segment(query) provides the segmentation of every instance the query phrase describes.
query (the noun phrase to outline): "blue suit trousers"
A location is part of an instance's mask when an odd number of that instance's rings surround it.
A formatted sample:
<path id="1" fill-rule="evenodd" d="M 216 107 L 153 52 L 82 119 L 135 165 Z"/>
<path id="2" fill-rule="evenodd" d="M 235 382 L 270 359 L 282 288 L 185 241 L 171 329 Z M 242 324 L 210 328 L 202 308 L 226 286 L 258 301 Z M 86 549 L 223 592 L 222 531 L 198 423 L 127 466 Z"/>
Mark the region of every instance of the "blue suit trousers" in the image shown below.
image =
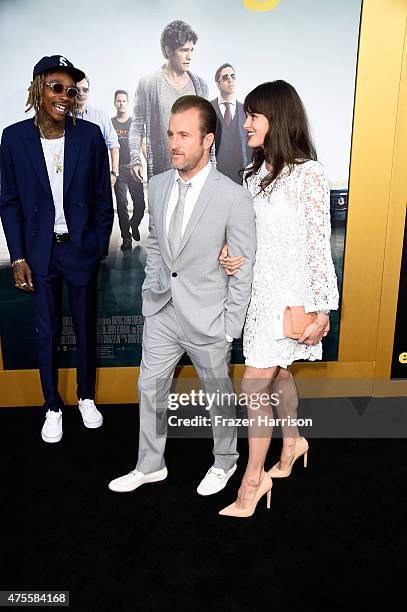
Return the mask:
<path id="1" fill-rule="evenodd" d="M 58 389 L 58 352 L 62 329 L 62 316 L 63 282 L 67 285 L 70 307 L 76 339 L 77 397 L 83 399 L 94 399 L 96 375 L 96 333 L 97 311 L 97 280 L 99 265 L 89 271 L 83 270 L 73 255 L 70 243 L 54 243 L 47 275 L 33 274 L 34 292 L 33 297 L 36 322 L 38 363 L 46 410 L 58 410 L 64 405 Z"/>

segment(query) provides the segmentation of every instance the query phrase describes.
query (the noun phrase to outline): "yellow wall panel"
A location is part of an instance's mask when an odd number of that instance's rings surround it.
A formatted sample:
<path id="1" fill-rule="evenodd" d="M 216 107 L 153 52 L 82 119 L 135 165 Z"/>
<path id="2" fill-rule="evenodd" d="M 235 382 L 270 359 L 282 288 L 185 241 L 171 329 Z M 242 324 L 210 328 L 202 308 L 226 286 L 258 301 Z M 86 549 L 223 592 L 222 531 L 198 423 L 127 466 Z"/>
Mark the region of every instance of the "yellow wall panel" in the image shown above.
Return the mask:
<path id="1" fill-rule="evenodd" d="M 356 89 L 349 192 L 349 206 L 344 269 L 343 308 L 340 333 L 339 361 L 375 361 L 376 354 L 386 235 L 394 146 L 403 52 L 407 3 L 403 1 L 366 0 L 363 5 Z"/>
<path id="2" fill-rule="evenodd" d="M 399 278 L 406 213 L 407 191 L 407 56 L 407 18 L 405 24 L 404 53 L 400 85 L 400 93 L 398 103 L 396 133 L 394 147 L 393 168 L 391 180 L 389 206 L 383 275 L 380 316 L 378 333 L 375 378 L 386 378 L 390 376 L 393 347 L 393 340 L 398 296 Z"/>

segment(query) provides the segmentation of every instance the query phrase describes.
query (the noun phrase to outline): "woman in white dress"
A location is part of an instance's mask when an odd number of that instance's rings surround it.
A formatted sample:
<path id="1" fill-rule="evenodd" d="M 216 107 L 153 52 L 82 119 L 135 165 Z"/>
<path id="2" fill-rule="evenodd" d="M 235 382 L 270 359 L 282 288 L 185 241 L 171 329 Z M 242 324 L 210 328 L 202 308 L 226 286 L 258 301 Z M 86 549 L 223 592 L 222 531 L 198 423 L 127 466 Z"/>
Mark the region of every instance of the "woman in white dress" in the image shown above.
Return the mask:
<path id="1" fill-rule="evenodd" d="M 271 427 L 260 425 L 257 417 L 266 415 L 271 416 L 270 393 L 279 418 L 295 418 L 297 414 L 298 395 L 289 367 L 296 360 L 320 360 L 322 356 L 322 338 L 329 319 L 329 311 L 338 308 L 338 289 L 330 248 L 330 194 L 324 167 L 318 162 L 310 136 L 306 114 L 302 103 L 295 89 L 283 80 L 260 84 L 245 98 L 246 121 L 244 125 L 248 135 L 248 145 L 254 149 L 252 164 L 245 171 L 246 184 L 252 195 L 256 216 L 257 248 L 251 299 L 244 330 L 243 349 L 246 365 L 240 391 L 247 394 L 249 416 L 255 419 L 249 431 L 249 458 L 236 501 L 219 513 L 224 515 L 245 517 L 253 514 L 258 500 L 266 494 L 269 508 L 272 478 L 289 476 L 295 459 L 303 455 L 305 464 L 308 448 L 307 440 L 299 437 L 297 427 L 287 425 L 282 428 L 283 444 L 280 460 L 268 473 L 263 469 L 271 437 Z M 306 313 L 317 313 L 316 320 L 307 326 L 302 336 L 297 340 L 284 336 L 283 327 L 284 309 L 289 306 L 303 306 Z M 222 264 L 232 274 L 239 263 L 238 259 L 226 257 Z"/>

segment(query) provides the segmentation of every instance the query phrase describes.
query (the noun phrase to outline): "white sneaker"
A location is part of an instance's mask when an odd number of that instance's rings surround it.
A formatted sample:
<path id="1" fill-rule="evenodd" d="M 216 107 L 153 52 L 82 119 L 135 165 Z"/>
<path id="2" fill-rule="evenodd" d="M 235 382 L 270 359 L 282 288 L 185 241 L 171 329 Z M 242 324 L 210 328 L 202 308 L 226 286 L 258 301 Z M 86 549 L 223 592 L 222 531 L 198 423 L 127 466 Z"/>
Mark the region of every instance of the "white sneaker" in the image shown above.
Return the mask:
<path id="1" fill-rule="evenodd" d="M 55 443 L 60 441 L 62 437 L 63 432 L 62 427 L 62 412 L 59 408 L 58 412 L 50 410 L 47 410 L 44 424 L 41 433 L 42 439 L 46 442 L 51 443 Z"/>
<path id="2" fill-rule="evenodd" d="M 88 428 L 97 428 L 101 426 L 103 422 L 103 416 L 96 407 L 94 401 L 90 399 L 85 399 L 83 400 L 79 399 L 78 404 L 79 409 L 81 413 L 84 425 Z"/>
<path id="3" fill-rule="evenodd" d="M 108 486 L 111 491 L 118 492 L 129 492 L 134 490 L 144 484 L 156 482 L 164 480 L 169 473 L 166 467 L 162 469 L 148 474 L 144 474 L 140 471 L 134 470 L 127 474 L 111 481 Z"/>
<path id="4" fill-rule="evenodd" d="M 230 470 L 226 472 L 222 469 L 213 467 L 210 468 L 205 476 L 199 485 L 197 489 L 197 493 L 204 496 L 211 495 L 216 493 L 222 490 L 226 485 L 231 476 L 233 475 L 237 468 L 237 464 L 235 464 Z"/>

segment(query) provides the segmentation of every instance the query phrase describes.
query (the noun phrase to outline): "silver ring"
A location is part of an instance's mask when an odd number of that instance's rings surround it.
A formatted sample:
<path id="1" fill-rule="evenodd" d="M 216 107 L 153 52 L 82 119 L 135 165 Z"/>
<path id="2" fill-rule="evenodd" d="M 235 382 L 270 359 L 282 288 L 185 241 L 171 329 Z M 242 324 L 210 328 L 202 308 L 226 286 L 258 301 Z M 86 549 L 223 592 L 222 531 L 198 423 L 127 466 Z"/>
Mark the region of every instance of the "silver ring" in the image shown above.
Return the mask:
<path id="1" fill-rule="evenodd" d="M 27 286 L 27 283 L 25 282 L 23 283 L 21 283 L 21 285 L 22 287 Z"/>

